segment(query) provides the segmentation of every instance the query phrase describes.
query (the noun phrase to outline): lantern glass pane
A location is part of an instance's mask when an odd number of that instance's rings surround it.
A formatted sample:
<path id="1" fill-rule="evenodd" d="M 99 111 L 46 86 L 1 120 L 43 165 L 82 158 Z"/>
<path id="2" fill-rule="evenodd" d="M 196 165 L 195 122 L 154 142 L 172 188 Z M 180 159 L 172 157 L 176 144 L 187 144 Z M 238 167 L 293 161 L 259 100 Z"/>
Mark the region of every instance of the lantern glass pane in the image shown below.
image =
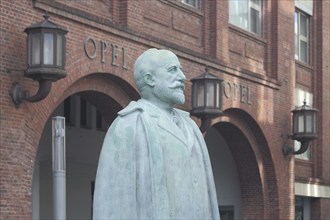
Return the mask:
<path id="1" fill-rule="evenodd" d="M 207 86 L 206 95 L 206 106 L 209 106 L 214 107 L 215 105 L 215 96 L 214 98 L 215 91 L 215 87 L 213 82 L 209 82 L 205 85 Z"/>
<path id="2" fill-rule="evenodd" d="M 57 35 L 57 56 L 56 58 L 58 67 L 59 66 L 63 66 L 63 59 L 62 55 L 63 47 L 63 36 L 61 35 Z"/>
<path id="3" fill-rule="evenodd" d="M 316 135 L 317 133 L 317 118 L 315 114 L 314 116 L 313 119 L 314 117 L 313 124 L 313 131 Z"/>
<path id="4" fill-rule="evenodd" d="M 54 35 L 51 33 L 45 33 L 44 36 L 44 64 L 48 64 L 52 65 L 54 61 Z"/>
<path id="5" fill-rule="evenodd" d="M 304 115 L 298 115 L 298 133 L 304 132 L 304 125 L 305 127 L 304 122 Z"/>
<path id="6" fill-rule="evenodd" d="M 38 33 L 36 33 L 31 35 L 32 40 L 31 41 L 31 52 L 33 53 L 29 54 L 29 56 L 33 56 L 31 58 L 31 63 L 32 65 L 36 65 L 40 64 L 40 34 Z"/>
<path id="7" fill-rule="evenodd" d="M 216 95 L 215 93 L 216 97 L 216 108 L 220 108 L 220 87 L 219 83 L 216 83 Z"/>
<path id="8" fill-rule="evenodd" d="M 196 83 L 193 83 L 192 86 L 192 108 L 195 108 L 197 103 L 197 94 L 196 96 L 197 91 L 197 87 Z"/>
<path id="9" fill-rule="evenodd" d="M 306 116 L 306 132 L 313 132 L 314 128 L 313 130 L 313 118 L 311 113 L 308 113 Z"/>
<path id="10" fill-rule="evenodd" d="M 197 86 L 197 107 L 204 107 L 204 84 L 202 83 L 198 83 Z"/>

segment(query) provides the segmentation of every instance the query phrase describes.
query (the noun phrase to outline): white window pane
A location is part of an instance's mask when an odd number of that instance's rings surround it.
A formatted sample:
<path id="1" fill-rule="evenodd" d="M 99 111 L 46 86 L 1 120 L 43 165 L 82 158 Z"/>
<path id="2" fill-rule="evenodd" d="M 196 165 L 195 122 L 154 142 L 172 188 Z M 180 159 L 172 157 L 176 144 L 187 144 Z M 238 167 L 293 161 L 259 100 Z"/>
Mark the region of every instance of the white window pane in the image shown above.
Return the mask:
<path id="1" fill-rule="evenodd" d="M 306 160 L 310 160 L 311 156 L 311 152 L 309 147 L 306 151 L 307 152 L 305 152 L 301 154 L 295 155 L 296 158 Z M 301 147 L 301 143 L 297 141 L 294 141 L 294 147 L 295 151 L 298 151 L 300 148 Z"/>
<path id="2" fill-rule="evenodd" d="M 295 24 L 294 28 L 295 36 L 295 59 L 297 59 L 303 62 L 308 63 L 309 63 L 309 21 L 310 17 L 307 15 L 299 11 L 295 11 L 295 18 L 294 16 Z"/>
<path id="3" fill-rule="evenodd" d="M 299 57 L 299 35 L 297 34 L 295 34 L 295 59 L 297 59 L 298 61 Z"/>
<path id="4" fill-rule="evenodd" d="M 229 0 L 229 21 L 230 23 L 239 27 L 247 30 L 248 28 L 248 1 L 246 0 Z"/>
<path id="5" fill-rule="evenodd" d="M 251 0 L 252 3 L 258 5 L 260 5 L 260 0 Z"/>
<path id="6" fill-rule="evenodd" d="M 300 35 L 304 36 L 304 37 L 308 38 L 308 21 L 307 16 L 306 16 L 302 14 L 300 14 Z"/>
<path id="7" fill-rule="evenodd" d="M 260 22 L 259 15 L 260 17 L 259 11 L 258 11 L 253 8 L 251 8 L 250 11 L 250 31 L 257 34 L 260 34 L 260 29 L 259 24 L 260 26 Z"/>
<path id="8" fill-rule="evenodd" d="M 240 27 L 247 30 L 248 28 L 248 8 L 246 7 L 247 8 L 243 7 L 240 7 L 240 9 L 238 15 L 238 19 L 239 25 L 238 23 L 239 27 Z"/>
<path id="9" fill-rule="evenodd" d="M 261 35 L 261 29 L 262 1 L 260 0 L 229 0 L 229 21 L 230 23 L 248 31 Z"/>
<path id="10" fill-rule="evenodd" d="M 53 64 L 54 47 L 54 43 L 53 34 L 51 33 L 45 33 L 44 36 L 44 64 Z"/>
<path id="11" fill-rule="evenodd" d="M 195 8 L 199 7 L 198 6 L 198 0 L 182 0 L 182 2 L 189 5 L 194 7 Z"/>
<path id="12" fill-rule="evenodd" d="M 307 42 L 303 41 L 300 41 L 300 61 L 302 61 L 306 63 L 308 63 L 308 46 Z"/>
<path id="13" fill-rule="evenodd" d="M 295 12 L 294 19 L 295 24 L 294 25 L 294 33 L 298 35 L 299 33 L 298 29 L 299 25 L 298 12 Z"/>

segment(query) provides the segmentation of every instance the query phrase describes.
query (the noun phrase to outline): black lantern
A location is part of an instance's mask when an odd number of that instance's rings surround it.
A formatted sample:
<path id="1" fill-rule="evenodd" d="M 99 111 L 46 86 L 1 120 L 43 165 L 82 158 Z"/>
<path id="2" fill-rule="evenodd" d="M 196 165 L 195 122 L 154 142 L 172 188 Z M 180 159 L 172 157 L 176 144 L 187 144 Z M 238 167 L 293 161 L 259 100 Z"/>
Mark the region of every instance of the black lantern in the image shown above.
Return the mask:
<path id="1" fill-rule="evenodd" d="M 199 76 L 195 78 L 191 79 L 192 85 L 192 107 L 191 114 L 199 118 L 201 118 L 202 122 L 200 129 L 204 133 L 210 125 L 211 119 L 221 115 L 222 111 L 222 82 L 223 80 L 208 72 L 208 68 L 205 68 L 205 72 Z"/>
<path id="2" fill-rule="evenodd" d="M 293 125 L 293 134 L 291 138 L 300 142 L 301 146 L 299 150 L 295 151 L 294 148 L 285 145 L 283 149 L 285 155 L 288 155 L 289 153 L 294 154 L 302 154 L 308 149 L 310 141 L 311 141 L 317 138 L 317 114 L 318 110 L 307 105 L 305 101 L 304 100 L 304 105 L 303 105 L 292 110 L 293 116 L 292 115 Z"/>
<path id="3" fill-rule="evenodd" d="M 10 94 L 14 103 L 18 107 L 23 100 L 31 102 L 36 102 L 41 100 L 49 94 L 51 87 L 51 83 L 67 76 L 65 69 L 66 53 L 66 35 L 68 31 L 64 28 L 59 26 L 48 20 L 49 18 L 47 12 L 44 20 L 28 27 L 24 30 L 27 34 L 27 62 L 28 66 L 25 72 L 25 76 L 39 82 L 39 91 L 33 96 L 29 95 L 28 91 L 24 90 L 15 82 Z"/>

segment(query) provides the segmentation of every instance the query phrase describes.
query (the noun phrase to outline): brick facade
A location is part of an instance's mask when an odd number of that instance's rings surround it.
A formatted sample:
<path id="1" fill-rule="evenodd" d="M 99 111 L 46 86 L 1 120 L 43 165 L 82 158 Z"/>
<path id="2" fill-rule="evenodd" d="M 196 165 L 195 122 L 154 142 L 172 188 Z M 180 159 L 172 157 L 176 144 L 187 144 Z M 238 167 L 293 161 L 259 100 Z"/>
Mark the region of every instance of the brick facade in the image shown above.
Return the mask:
<path id="1" fill-rule="evenodd" d="M 46 122 L 56 107 L 66 98 L 73 94 L 83 91 L 94 91 L 112 98 L 121 106 L 126 106 L 130 100 L 136 100 L 139 96 L 132 77 L 134 61 L 141 52 L 151 47 L 170 49 L 178 55 L 187 77 L 186 88 L 186 103 L 179 107 L 186 110 L 191 109 L 191 86 L 190 79 L 200 74 L 207 64 L 210 72 L 225 80 L 224 115 L 211 121 L 231 145 L 231 150 L 237 164 L 241 183 L 242 197 L 242 214 L 244 219 L 294 219 L 294 182 L 312 183 L 330 187 L 330 68 L 329 64 L 330 52 L 330 1 L 314 1 L 314 14 L 312 18 L 311 65 L 306 65 L 294 60 L 294 1 L 280 1 L 274 0 L 264 1 L 263 14 L 262 36 L 257 36 L 228 23 L 228 1 L 203 0 L 200 9 L 195 9 L 183 4 L 178 0 L 169 1 L 163 0 L 111 0 L 107 1 L 97 0 L 68 1 L 64 0 L 23 0 L 21 1 L 0 1 L 1 14 L 0 41 L 1 49 L 0 64 L 0 102 L 1 106 L 0 145 L 1 149 L 0 160 L 1 177 L 0 184 L 0 219 L 30 219 L 32 214 L 31 190 L 34 165 L 40 138 Z M 9 95 L 12 83 L 17 82 L 33 94 L 38 87 L 35 81 L 23 77 L 26 66 L 26 35 L 23 31 L 26 27 L 41 20 L 45 10 L 49 12 L 51 21 L 68 29 L 66 56 L 66 65 L 67 77 L 53 84 L 51 92 L 44 100 L 36 103 L 25 102 L 18 108 L 13 104 Z M 319 138 L 313 142 L 312 159 L 308 162 L 283 156 L 282 147 L 285 142 L 294 145 L 287 137 L 291 132 L 291 111 L 294 107 L 295 88 L 301 88 L 313 94 L 315 107 L 319 109 Z M 329 219 L 330 198 L 317 198 L 311 203 L 313 219 Z M 101 99 L 95 102 L 108 120 L 112 121 L 115 114 L 105 103 L 108 99 Z M 87 56 L 88 50 L 93 39 L 96 44 L 96 57 L 92 59 Z M 102 58 L 102 42 L 107 45 Z M 245 149 L 239 148 L 247 142 L 251 143 Z M 85 41 L 87 46 L 87 52 L 83 51 Z M 118 57 L 113 57 L 114 50 Z M 233 133 L 242 137 L 238 138 Z"/>

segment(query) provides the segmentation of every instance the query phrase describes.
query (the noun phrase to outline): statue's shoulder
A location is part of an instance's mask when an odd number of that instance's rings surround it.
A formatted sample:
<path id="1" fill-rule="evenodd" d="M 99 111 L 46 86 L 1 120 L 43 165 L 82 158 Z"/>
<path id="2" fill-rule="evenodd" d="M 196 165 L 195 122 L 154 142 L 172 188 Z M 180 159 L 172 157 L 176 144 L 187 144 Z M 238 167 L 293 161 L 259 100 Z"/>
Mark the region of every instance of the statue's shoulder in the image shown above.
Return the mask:
<path id="1" fill-rule="evenodd" d="M 118 116 L 120 117 L 124 117 L 132 115 L 141 113 L 143 111 L 143 107 L 137 102 L 135 101 L 131 101 L 128 106 L 123 109 L 122 110 L 118 112 Z"/>
<path id="2" fill-rule="evenodd" d="M 135 127 L 138 120 L 139 116 L 143 110 L 136 101 L 131 101 L 128 106 L 127 106 L 116 114 L 118 115 L 111 125 L 109 131 L 109 133 L 115 134 L 116 133 L 121 132 L 130 127 Z"/>

